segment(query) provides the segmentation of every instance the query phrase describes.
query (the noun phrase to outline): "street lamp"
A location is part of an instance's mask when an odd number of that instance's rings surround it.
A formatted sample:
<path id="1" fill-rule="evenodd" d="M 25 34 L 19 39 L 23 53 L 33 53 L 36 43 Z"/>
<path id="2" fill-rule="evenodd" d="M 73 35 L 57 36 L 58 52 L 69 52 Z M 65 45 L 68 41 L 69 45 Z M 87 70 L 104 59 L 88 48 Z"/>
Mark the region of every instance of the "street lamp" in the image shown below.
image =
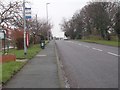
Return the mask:
<path id="1" fill-rule="evenodd" d="M 47 25 L 48 23 L 48 5 L 51 3 L 46 3 L 46 11 L 47 21 Z M 49 42 L 49 29 L 47 32 L 48 40 Z"/>

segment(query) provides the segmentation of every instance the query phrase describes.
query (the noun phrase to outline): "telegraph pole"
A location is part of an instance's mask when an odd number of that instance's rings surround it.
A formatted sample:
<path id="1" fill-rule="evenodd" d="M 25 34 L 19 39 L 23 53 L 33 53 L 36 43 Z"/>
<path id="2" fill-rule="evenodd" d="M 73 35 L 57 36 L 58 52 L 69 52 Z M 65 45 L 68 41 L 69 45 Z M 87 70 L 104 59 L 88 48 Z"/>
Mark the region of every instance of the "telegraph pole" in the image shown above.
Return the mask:
<path id="1" fill-rule="evenodd" d="M 24 25 L 24 53 L 25 57 L 27 53 L 26 40 L 26 24 L 25 11 L 25 0 L 23 0 L 23 13 Z"/>

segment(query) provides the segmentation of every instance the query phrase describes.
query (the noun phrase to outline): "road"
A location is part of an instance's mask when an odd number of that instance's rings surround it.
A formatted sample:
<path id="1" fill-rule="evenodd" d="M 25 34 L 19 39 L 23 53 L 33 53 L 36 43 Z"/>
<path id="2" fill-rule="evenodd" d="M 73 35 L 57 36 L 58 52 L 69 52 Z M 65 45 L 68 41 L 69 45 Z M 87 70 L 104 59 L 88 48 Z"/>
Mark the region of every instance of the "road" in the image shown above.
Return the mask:
<path id="1" fill-rule="evenodd" d="M 60 61 L 61 60 L 63 64 L 63 68 L 65 72 L 65 74 L 67 78 L 70 85 L 70 87 L 75 88 L 118 88 L 118 56 L 119 58 L 118 52 L 118 48 L 116 47 L 108 46 L 97 44 L 82 42 L 75 41 L 61 40 L 56 41 L 56 42 L 60 57 Z"/>

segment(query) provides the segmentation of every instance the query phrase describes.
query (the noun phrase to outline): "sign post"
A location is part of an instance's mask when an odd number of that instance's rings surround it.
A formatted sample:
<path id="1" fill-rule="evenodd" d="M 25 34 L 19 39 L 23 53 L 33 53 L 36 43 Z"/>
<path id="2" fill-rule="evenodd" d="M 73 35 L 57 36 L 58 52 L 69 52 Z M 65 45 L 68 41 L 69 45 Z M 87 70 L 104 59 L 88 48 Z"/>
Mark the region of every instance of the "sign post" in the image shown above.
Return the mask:
<path id="1" fill-rule="evenodd" d="M 27 48 L 26 35 L 27 37 L 26 32 L 26 19 L 30 19 L 31 17 L 31 8 L 26 8 L 25 5 L 25 0 L 23 0 L 23 13 L 24 25 L 24 55 L 26 56 L 27 52 Z"/>
<path id="2" fill-rule="evenodd" d="M 24 25 L 24 53 L 25 57 L 27 53 L 26 40 L 26 25 L 25 12 L 25 0 L 23 0 L 23 13 Z"/>

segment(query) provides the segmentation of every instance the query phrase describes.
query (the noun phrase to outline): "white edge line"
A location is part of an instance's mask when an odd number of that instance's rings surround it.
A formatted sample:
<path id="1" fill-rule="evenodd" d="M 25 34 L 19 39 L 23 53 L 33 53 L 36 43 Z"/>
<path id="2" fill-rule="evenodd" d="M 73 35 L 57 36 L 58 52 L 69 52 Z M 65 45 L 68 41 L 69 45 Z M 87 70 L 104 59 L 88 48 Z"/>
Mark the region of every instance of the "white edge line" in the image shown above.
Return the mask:
<path id="1" fill-rule="evenodd" d="M 103 50 L 95 48 L 92 48 L 92 49 L 100 51 L 104 51 Z"/>
<path id="2" fill-rule="evenodd" d="M 114 54 L 116 53 L 108 52 L 106 53 L 116 56 L 120 56 L 120 55 Z"/>
<path id="3" fill-rule="evenodd" d="M 83 44 L 79 44 L 77 45 L 81 45 Z"/>
<path id="4" fill-rule="evenodd" d="M 71 41 L 71 43 L 75 43 L 73 42 Z"/>
<path id="5" fill-rule="evenodd" d="M 90 47 L 88 46 L 83 46 L 88 48 Z"/>

